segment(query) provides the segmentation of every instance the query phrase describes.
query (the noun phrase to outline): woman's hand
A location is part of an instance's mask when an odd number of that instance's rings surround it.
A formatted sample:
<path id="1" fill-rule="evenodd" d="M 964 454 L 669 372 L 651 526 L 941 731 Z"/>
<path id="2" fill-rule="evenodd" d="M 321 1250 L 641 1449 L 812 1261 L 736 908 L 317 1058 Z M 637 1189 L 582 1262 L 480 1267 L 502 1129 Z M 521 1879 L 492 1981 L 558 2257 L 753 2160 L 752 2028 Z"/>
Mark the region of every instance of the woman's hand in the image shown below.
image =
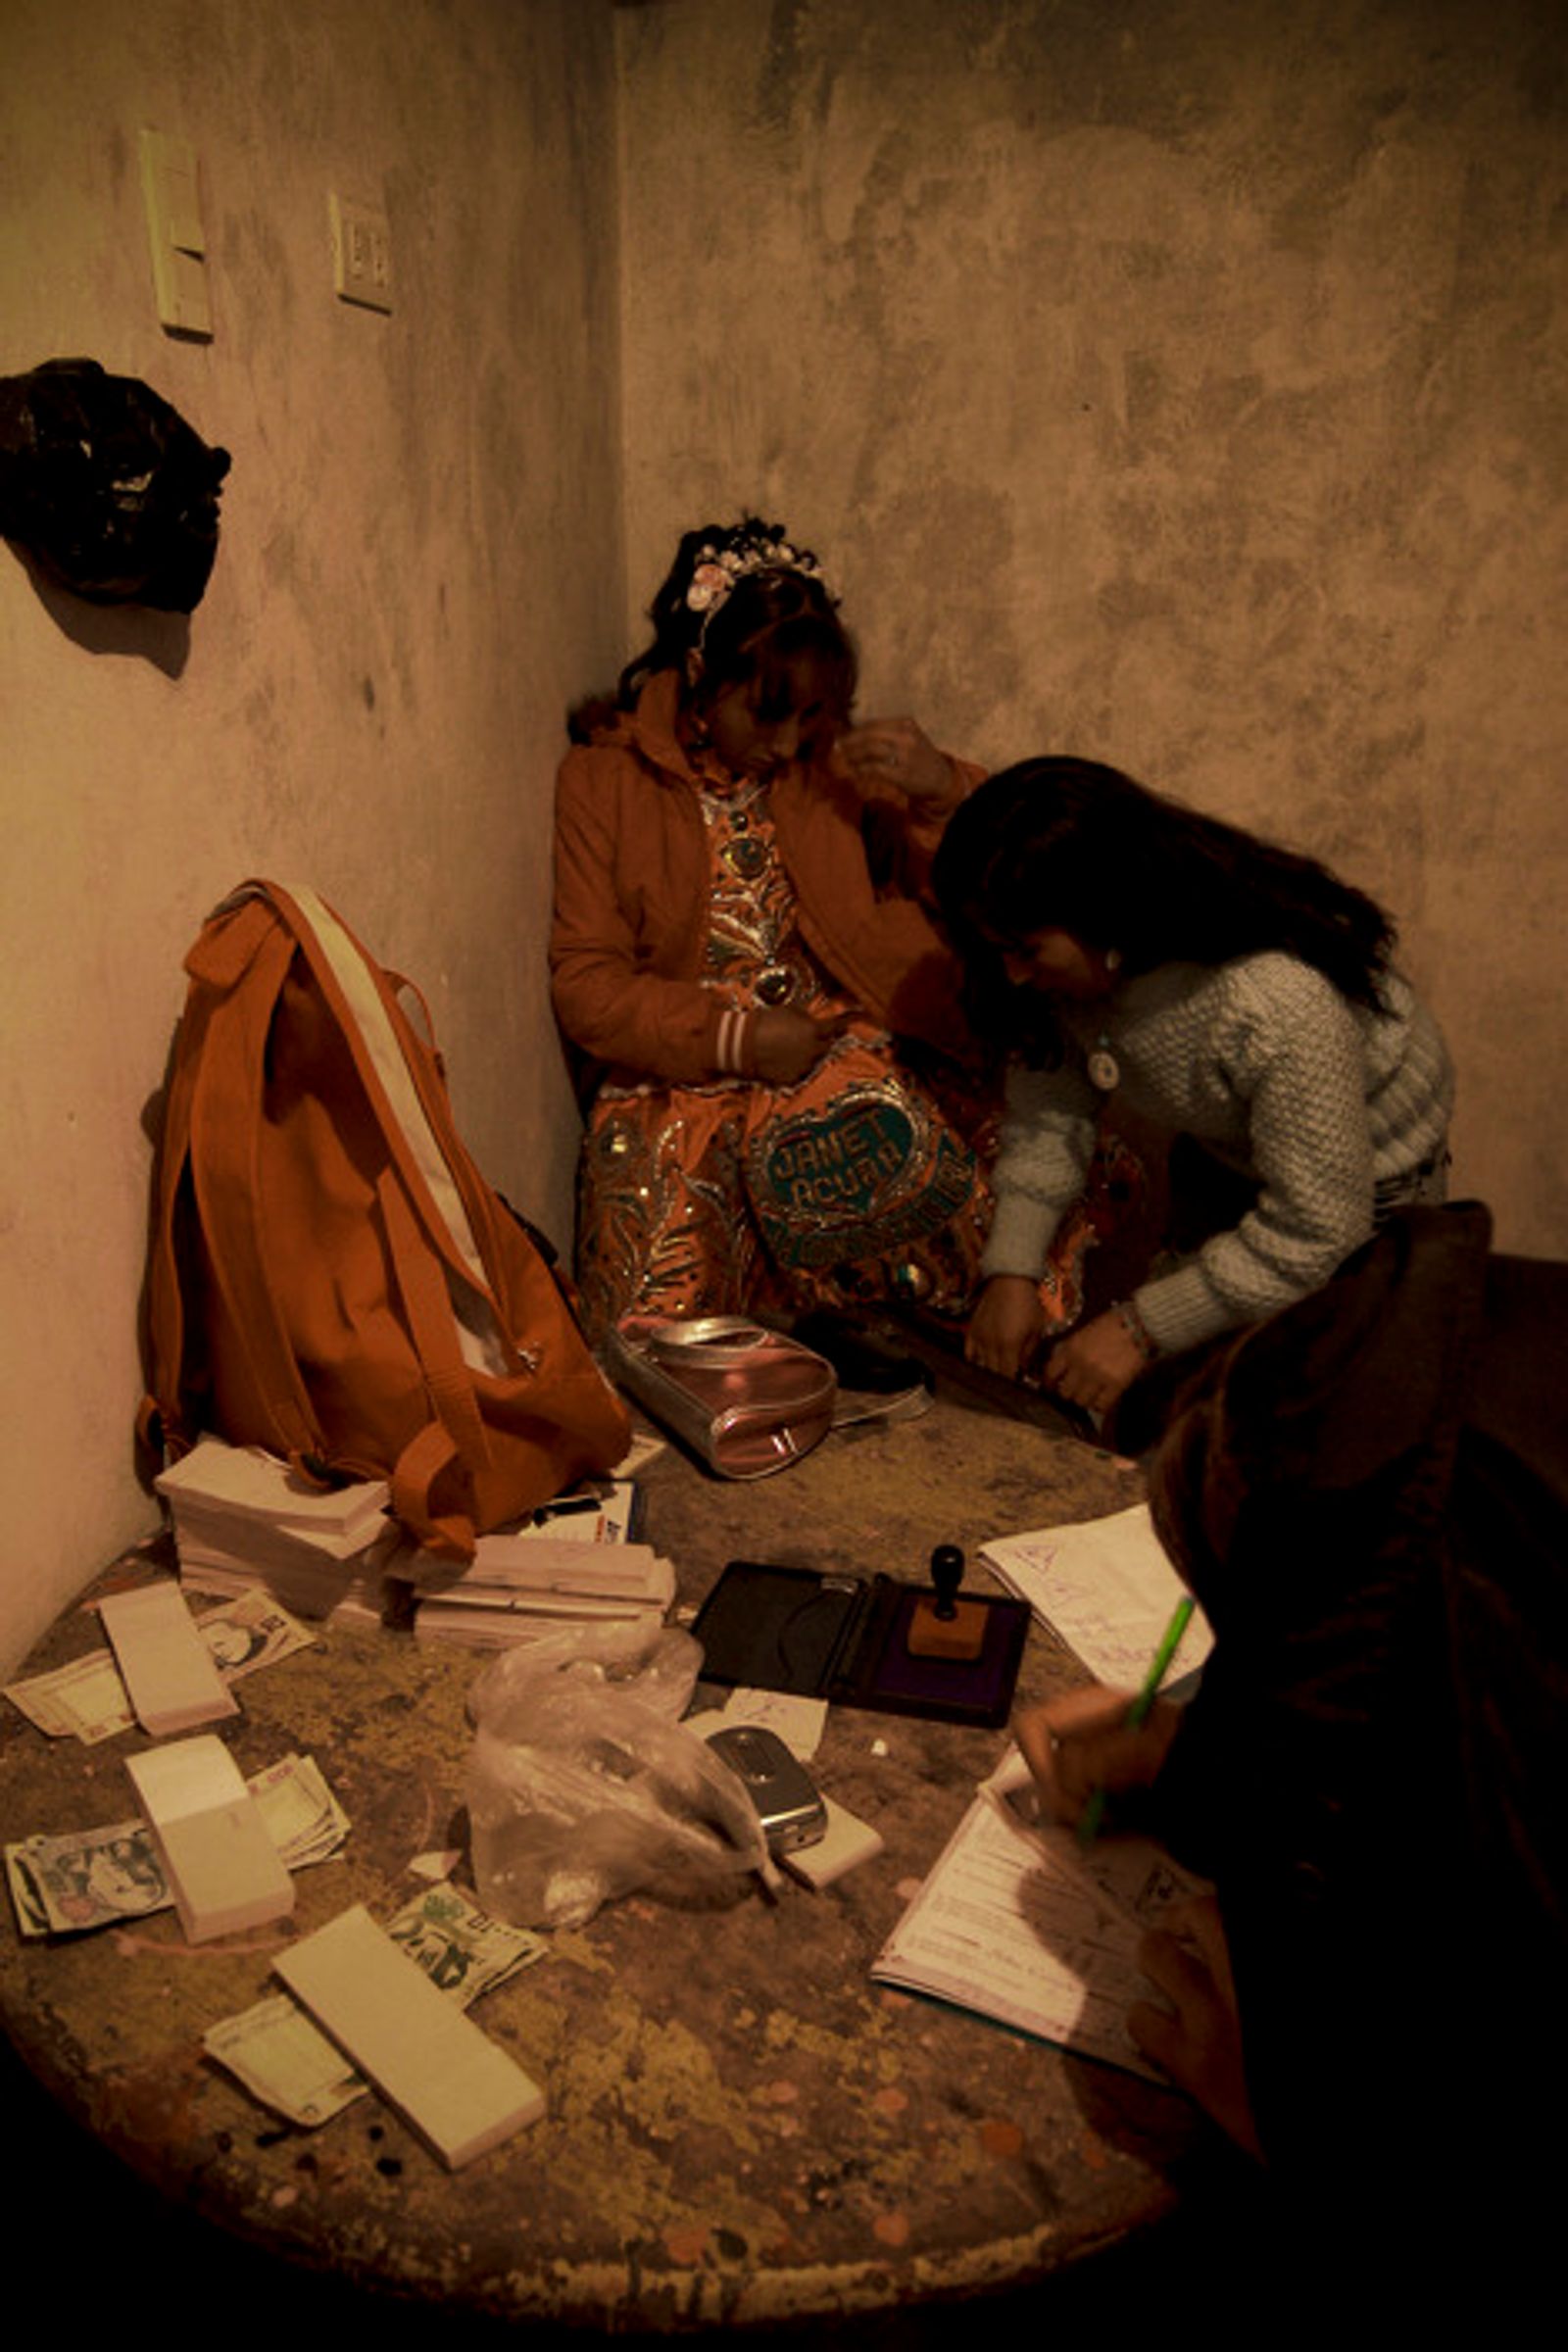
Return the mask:
<path id="1" fill-rule="evenodd" d="M 911 801 L 935 806 L 956 805 L 960 795 L 954 765 L 910 717 L 869 720 L 849 730 L 837 739 L 832 757 L 842 772 L 861 790 L 889 784 Z"/>
<path id="2" fill-rule="evenodd" d="M 1027 1369 L 1036 1352 L 1046 1324 L 1037 1283 L 1032 1278 L 1001 1274 L 988 1279 L 965 1332 L 964 1352 L 967 1359 L 987 1370 L 1017 1380 Z"/>
<path id="3" fill-rule="evenodd" d="M 1109 1311 L 1093 1319 L 1053 1348 L 1043 1371 L 1046 1384 L 1070 1402 L 1102 1414 L 1110 1408 L 1147 1365 L 1146 1352 L 1118 1315 Z"/>
<path id="4" fill-rule="evenodd" d="M 1012 1727 L 1049 1813 L 1057 1821 L 1076 1823 L 1097 1788 L 1110 1794 L 1151 1788 L 1162 1767 L 1181 1719 L 1181 1708 L 1168 1701 L 1155 1699 L 1144 1724 L 1130 1728 L 1125 1720 L 1136 1693 L 1093 1684 L 1020 1714 Z"/>
<path id="5" fill-rule="evenodd" d="M 755 1076 L 768 1085 L 785 1086 L 797 1083 L 815 1068 L 842 1028 L 841 1017 L 822 1020 L 787 1007 L 765 1007 L 756 1010 L 751 1033 L 750 1048 Z"/>
<path id="6" fill-rule="evenodd" d="M 1169 2005 L 1139 2001 L 1128 2010 L 1127 2023 L 1134 2041 L 1252 2157 L 1264 2161 L 1246 2082 L 1241 2022 L 1229 1952 L 1217 1903 L 1209 1896 L 1168 1914 L 1174 1934 L 1156 1930 L 1142 1939 L 1138 1964 Z"/>

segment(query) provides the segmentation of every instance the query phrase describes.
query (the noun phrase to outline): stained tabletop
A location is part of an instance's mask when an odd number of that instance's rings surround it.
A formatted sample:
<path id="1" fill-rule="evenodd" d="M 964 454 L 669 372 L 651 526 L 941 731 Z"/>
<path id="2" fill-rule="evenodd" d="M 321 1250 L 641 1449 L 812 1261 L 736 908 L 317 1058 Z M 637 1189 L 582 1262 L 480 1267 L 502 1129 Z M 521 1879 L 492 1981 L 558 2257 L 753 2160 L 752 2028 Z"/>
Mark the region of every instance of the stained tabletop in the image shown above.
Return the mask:
<path id="1" fill-rule="evenodd" d="M 466 1855 L 465 1776 L 473 1735 L 466 1704 L 482 1659 L 386 1628 L 347 1624 L 235 1688 L 243 1711 L 220 1734 L 247 1775 L 293 1751 L 313 1755 L 353 1825 L 339 1856 L 298 1873 L 294 1919 L 198 1947 L 186 1943 L 172 1911 L 38 1940 L 0 1926 L 0 2023 L 51 2093 L 144 2177 L 220 2225 L 318 2270 L 500 2315 L 628 2330 L 835 2320 L 1036 2280 L 1168 2215 L 1200 2125 L 1185 2100 L 1135 2076 L 872 1981 L 869 1967 L 1008 1738 L 1006 1733 L 834 1707 L 812 1768 L 825 1792 L 881 1833 L 886 1850 L 819 1892 L 788 1881 L 773 1903 L 750 1883 L 718 1903 L 685 1908 L 634 1892 L 546 1938 L 546 1955 L 487 1995 L 468 2013 L 547 2092 L 545 2120 L 455 2176 L 373 2095 L 312 2132 L 280 2122 L 203 2053 L 203 2031 L 278 1988 L 273 1954 L 357 1902 L 384 1922 L 417 1889 L 408 1865 L 435 1849 Z M 838 1434 L 780 1476 L 743 1486 L 716 1481 L 670 1445 L 642 1471 L 648 1540 L 674 1563 L 688 1612 L 732 1557 L 923 1582 L 934 1544 L 957 1543 L 972 1559 L 986 1537 L 1110 1513 L 1140 1498 L 1138 1471 L 1042 1418 L 1006 1419 L 944 1385 L 924 1417 Z M 124 1758 L 151 1743 L 138 1729 L 89 1746 L 45 1737 L 8 1704 L 0 1715 L 0 1840 L 83 1829 L 136 1812 Z M 1021 1700 L 1085 1680 L 1073 1655 L 1037 1622 L 1024 1652 Z M 65 1613 L 26 1669 L 62 1664 L 101 1643 L 97 1616 L 83 1602 Z M 172 1571 L 167 1537 L 114 1562 L 89 1592 Z M 974 1565 L 964 1590 L 1001 1589 Z"/>

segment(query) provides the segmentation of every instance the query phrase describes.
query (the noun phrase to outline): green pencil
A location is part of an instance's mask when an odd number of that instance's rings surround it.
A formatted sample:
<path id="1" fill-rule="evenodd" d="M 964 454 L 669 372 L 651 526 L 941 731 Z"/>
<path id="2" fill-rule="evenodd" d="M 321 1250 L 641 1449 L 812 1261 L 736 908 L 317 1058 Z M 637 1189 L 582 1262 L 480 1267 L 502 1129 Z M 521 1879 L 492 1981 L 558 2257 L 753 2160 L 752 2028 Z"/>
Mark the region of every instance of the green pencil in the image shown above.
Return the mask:
<path id="1" fill-rule="evenodd" d="M 1124 1728 L 1136 1729 L 1146 1721 L 1196 1606 L 1196 1597 L 1187 1593 L 1178 1602 L 1140 1690 L 1131 1702 L 1124 1718 Z M 1081 1844 L 1088 1847 L 1099 1834 L 1104 1811 L 1105 1793 L 1102 1788 L 1094 1788 L 1079 1823 L 1077 1834 Z"/>

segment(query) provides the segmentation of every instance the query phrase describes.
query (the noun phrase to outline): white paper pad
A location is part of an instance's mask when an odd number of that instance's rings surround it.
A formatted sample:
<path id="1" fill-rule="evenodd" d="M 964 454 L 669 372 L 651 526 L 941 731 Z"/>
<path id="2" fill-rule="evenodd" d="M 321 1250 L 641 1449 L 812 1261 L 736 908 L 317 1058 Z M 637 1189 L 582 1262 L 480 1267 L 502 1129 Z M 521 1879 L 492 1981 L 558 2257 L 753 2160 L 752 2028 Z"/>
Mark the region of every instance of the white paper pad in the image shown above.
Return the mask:
<path id="1" fill-rule="evenodd" d="M 1147 1504 L 1140 1504 L 1107 1517 L 986 1541 L 979 1555 L 1006 1587 L 1028 1602 L 1036 1616 L 1055 1630 L 1098 1680 L 1111 1686 L 1140 1687 L 1185 1588 L 1154 1534 Z M 1200 1665 L 1212 1646 L 1212 1634 L 1200 1608 L 1190 1621 L 1166 1683 Z"/>
<path id="2" fill-rule="evenodd" d="M 404 1954 L 362 1906 L 355 1906 L 274 1959 L 276 1972 L 326 2032 L 370 2078 L 450 2169 L 459 2169 L 545 2114 L 545 2096 L 502 2047 L 448 2002 L 414 1961 Z"/>
<path id="3" fill-rule="evenodd" d="M 1205 1890 L 1151 1841 L 1129 1838 L 1106 1838 L 1084 1854 L 1071 1833 L 1028 1830 L 989 1794 L 978 1795 L 871 1969 L 873 1979 L 944 1998 L 1030 2034 L 1155 2080 L 1164 2079 L 1132 2041 L 1124 2020 L 1130 2003 L 1152 1996 L 1136 1957 L 1140 1936 L 1172 1907 Z"/>

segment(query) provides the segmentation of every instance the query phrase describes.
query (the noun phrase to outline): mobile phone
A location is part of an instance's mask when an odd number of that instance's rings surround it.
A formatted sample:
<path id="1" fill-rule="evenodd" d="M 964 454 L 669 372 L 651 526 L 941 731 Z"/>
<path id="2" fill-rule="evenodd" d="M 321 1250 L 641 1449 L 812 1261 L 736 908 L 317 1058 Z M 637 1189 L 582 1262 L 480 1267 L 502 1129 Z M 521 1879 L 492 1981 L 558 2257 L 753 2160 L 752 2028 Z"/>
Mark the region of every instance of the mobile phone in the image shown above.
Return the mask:
<path id="1" fill-rule="evenodd" d="M 826 1807 L 808 1773 L 778 1735 L 760 1726 L 738 1725 L 708 1734 L 709 1743 L 739 1776 L 753 1799 L 770 1853 L 776 1856 L 818 1841 L 826 1832 Z"/>

